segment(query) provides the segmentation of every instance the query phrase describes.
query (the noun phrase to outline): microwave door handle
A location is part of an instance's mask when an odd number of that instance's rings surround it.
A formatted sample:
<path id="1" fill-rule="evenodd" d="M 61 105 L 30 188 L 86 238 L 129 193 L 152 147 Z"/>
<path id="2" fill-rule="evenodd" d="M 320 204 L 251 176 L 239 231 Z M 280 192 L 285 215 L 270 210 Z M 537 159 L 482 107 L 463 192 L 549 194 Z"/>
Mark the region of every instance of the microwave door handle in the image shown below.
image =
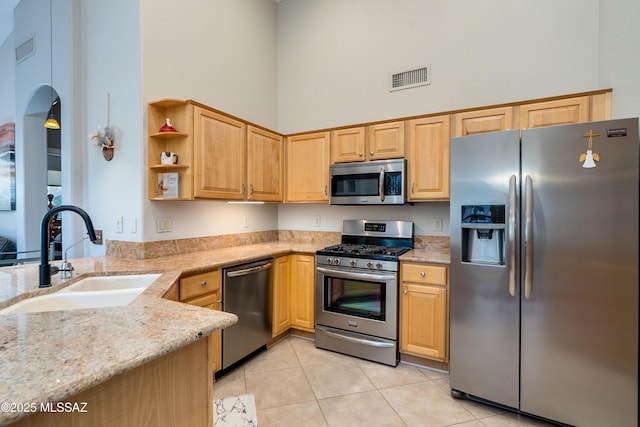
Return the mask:
<path id="1" fill-rule="evenodd" d="M 385 171 L 384 166 L 381 166 L 380 170 L 379 185 L 379 193 L 381 202 L 385 201 L 384 187 L 385 177 Z"/>

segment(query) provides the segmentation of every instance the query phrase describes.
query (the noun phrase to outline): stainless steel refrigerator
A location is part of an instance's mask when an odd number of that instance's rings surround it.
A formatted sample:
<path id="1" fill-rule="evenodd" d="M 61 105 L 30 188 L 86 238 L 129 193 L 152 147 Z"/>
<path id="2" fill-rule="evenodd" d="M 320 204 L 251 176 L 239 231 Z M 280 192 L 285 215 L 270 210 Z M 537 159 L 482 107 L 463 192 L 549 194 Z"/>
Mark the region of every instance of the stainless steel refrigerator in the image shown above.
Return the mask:
<path id="1" fill-rule="evenodd" d="M 450 382 L 453 396 L 481 399 L 553 421 L 580 426 L 638 426 L 638 380 L 639 140 L 638 119 L 625 119 L 524 130 L 505 131 L 451 139 L 451 165 Z"/>

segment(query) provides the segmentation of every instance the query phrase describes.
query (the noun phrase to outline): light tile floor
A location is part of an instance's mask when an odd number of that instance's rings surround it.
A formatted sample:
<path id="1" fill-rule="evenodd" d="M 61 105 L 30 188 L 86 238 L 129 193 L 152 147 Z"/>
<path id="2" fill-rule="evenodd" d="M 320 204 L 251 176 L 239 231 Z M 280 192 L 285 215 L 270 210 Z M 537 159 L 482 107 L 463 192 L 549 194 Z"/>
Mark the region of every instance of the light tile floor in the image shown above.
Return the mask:
<path id="1" fill-rule="evenodd" d="M 259 427 L 315 426 L 348 427 L 361 426 L 371 427 L 384 426 L 442 426 L 479 427 L 546 426 L 550 424 L 475 402 L 451 398 L 448 374 L 403 363 L 395 368 L 316 348 L 313 341 L 293 336 L 288 336 L 232 372 L 217 380 L 214 385 L 214 399 L 254 393 Z"/>

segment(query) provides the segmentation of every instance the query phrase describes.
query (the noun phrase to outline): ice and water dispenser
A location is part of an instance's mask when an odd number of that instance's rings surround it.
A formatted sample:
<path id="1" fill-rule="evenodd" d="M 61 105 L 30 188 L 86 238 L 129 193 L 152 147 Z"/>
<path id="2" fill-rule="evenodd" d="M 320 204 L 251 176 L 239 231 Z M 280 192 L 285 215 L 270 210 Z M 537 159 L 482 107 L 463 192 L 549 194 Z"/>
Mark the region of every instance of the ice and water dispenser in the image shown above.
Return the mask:
<path id="1" fill-rule="evenodd" d="M 461 223 L 462 231 L 462 261 L 470 263 L 500 265 L 505 265 L 505 205 L 462 205 L 462 219 Z"/>

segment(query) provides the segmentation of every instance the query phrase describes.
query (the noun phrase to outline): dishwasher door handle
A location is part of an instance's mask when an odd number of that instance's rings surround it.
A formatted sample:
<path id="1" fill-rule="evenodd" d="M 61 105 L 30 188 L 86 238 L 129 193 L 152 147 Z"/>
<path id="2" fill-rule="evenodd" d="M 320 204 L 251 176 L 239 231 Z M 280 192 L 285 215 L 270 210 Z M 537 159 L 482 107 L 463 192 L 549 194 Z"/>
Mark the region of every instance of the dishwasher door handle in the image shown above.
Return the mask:
<path id="1" fill-rule="evenodd" d="M 247 275 L 266 270 L 272 266 L 271 262 L 265 264 L 245 269 L 233 271 L 230 271 L 226 272 L 227 277 L 238 277 Z"/>

